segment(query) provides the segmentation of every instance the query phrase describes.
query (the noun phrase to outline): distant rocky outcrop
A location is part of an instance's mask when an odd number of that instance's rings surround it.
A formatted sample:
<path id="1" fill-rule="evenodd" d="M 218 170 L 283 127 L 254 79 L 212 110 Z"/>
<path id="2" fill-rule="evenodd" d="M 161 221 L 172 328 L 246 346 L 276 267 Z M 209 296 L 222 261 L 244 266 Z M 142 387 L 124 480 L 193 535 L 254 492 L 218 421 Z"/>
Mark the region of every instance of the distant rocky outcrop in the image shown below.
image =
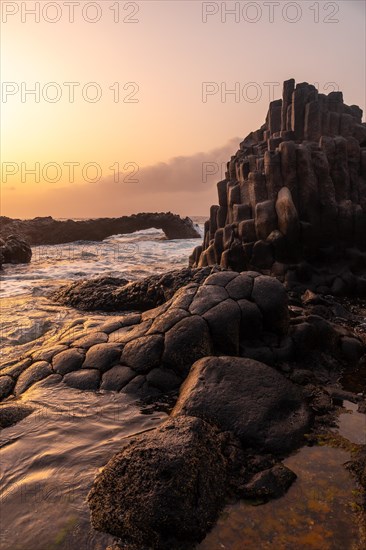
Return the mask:
<path id="1" fill-rule="evenodd" d="M 81 240 L 100 241 L 112 235 L 130 233 L 151 228 L 162 229 L 168 239 L 176 239 L 199 238 L 200 234 L 189 217 L 183 218 L 169 212 L 167 213 L 143 213 L 117 218 L 101 218 L 78 221 L 70 220 L 56 220 L 51 217 L 38 217 L 31 220 L 23 220 L 0 217 L 0 234 L 4 237 L 14 233 L 23 238 L 32 245 L 48 245 L 72 242 Z"/>
<path id="2" fill-rule="evenodd" d="M 282 99 L 271 102 L 265 124 L 258 130 L 249 134 L 240 145 L 240 148 L 228 163 L 225 179 L 217 184 L 219 204 L 211 207 L 210 218 L 206 223 L 203 244 L 195 249 L 190 259 L 190 266 L 219 265 L 237 270 L 254 269 L 277 276 L 290 288 L 302 282 L 313 280 L 313 291 L 329 290 L 337 294 L 352 292 L 366 295 L 366 124 L 362 122 L 362 110 L 357 106 L 344 104 L 341 91 L 326 95 L 318 93 L 315 87 L 306 83 L 296 84 L 293 79 L 284 83 Z"/>
<path id="3" fill-rule="evenodd" d="M 3 240 L 0 236 L 0 269 L 2 264 L 11 263 L 9 264 L 30 263 L 32 255 L 32 251 L 28 243 L 23 240 L 16 235 L 11 234 Z"/>

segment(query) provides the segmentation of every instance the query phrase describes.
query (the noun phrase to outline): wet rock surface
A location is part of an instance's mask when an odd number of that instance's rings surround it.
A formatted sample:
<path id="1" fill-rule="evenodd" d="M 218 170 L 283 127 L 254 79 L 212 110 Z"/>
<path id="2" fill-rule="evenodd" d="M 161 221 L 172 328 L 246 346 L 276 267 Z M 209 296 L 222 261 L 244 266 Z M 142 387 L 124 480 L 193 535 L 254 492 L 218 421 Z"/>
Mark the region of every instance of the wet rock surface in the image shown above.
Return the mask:
<path id="1" fill-rule="evenodd" d="M 222 452 L 222 442 L 219 432 L 200 419 L 184 417 L 167 420 L 161 427 L 137 437 L 108 463 L 96 480 L 88 498 L 94 528 L 108 532 L 122 539 L 128 548 L 138 547 L 143 548 L 157 548 L 164 550 L 192 548 L 194 543 L 202 539 L 207 531 L 213 524 L 222 505 L 225 492 L 226 475 L 226 460 Z"/>
<path id="2" fill-rule="evenodd" d="M 17 235 L 14 235 L 10 233 L 5 239 L 0 236 L 0 270 L 3 263 L 4 264 L 19 264 L 28 263 L 31 261 L 32 253 L 31 249 L 27 241 Z"/>
<path id="3" fill-rule="evenodd" d="M 362 363 L 365 351 L 366 335 L 364 315 L 366 304 L 308 292 L 301 294 L 283 291 L 278 281 L 255 272 L 213 271 L 203 267 L 202 283 L 190 282 L 176 291 L 173 296 L 155 309 L 112 318 L 89 327 L 87 321 L 73 322 L 42 348 L 2 367 L 0 371 L 0 391 L 5 403 L 0 406 L 4 428 L 20 420 L 30 413 L 21 411 L 12 400 L 34 383 L 44 385 L 62 383 L 81 391 L 121 391 L 153 402 L 167 392 L 174 406 L 176 393 L 183 382 L 172 416 L 161 431 L 153 430 L 136 438 L 108 463 L 107 467 L 97 476 L 89 498 L 94 527 L 122 539 L 115 546 L 128 550 L 189 550 L 204 537 L 226 502 L 243 498 L 261 503 L 284 495 L 297 476 L 278 462 L 290 451 L 304 441 L 304 434 L 328 427 L 335 401 L 351 396 L 342 392 L 338 383 L 341 373 Z M 362 476 L 362 465 L 355 465 Z"/>
<path id="4" fill-rule="evenodd" d="M 276 465 L 260 472 L 254 475 L 250 482 L 245 485 L 242 490 L 242 498 L 249 498 L 260 499 L 264 501 L 268 500 L 272 498 L 277 498 L 286 493 L 289 488 L 296 479 L 296 474 L 282 464 L 276 464 Z"/>
<path id="5" fill-rule="evenodd" d="M 34 383 L 54 373 L 63 376 L 63 382 L 78 389 L 97 389 L 102 385 L 104 389 L 121 391 L 125 383 L 144 394 L 173 390 L 177 390 L 195 361 L 207 356 L 246 354 L 248 338 L 255 339 L 260 349 L 269 338 L 273 350 L 279 348 L 281 337 L 288 332 L 289 320 L 286 292 L 277 280 L 256 273 L 246 274 L 218 272 L 212 273 L 212 269 L 194 270 L 192 277 L 202 283 L 192 282 L 178 289 L 164 304 L 141 315 L 131 314 L 104 323 L 91 329 L 81 326 L 71 326 L 58 335 L 51 346 L 21 359 L 18 364 L 4 365 L 0 372 L 0 387 L 5 398 L 13 392 L 18 396 Z M 125 378 L 116 367 L 128 368 L 129 375 Z M 41 357 L 46 357 L 49 361 L 36 361 Z M 187 270 L 189 282 L 193 272 Z M 113 374 L 107 374 L 113 368 Z M 15 383 L 14 391 L 11 382 Z M 240 298 L 246 296 L 246 300 Z"/>
<path id="6" fill-rule="evenodd" d="M 34 409 L 28 406 L 18 403 L 14 402 L 12 403 L 0 404 L 0 429 L 8 428 L 9 427 L 24 419 L 32 413 Z"/>

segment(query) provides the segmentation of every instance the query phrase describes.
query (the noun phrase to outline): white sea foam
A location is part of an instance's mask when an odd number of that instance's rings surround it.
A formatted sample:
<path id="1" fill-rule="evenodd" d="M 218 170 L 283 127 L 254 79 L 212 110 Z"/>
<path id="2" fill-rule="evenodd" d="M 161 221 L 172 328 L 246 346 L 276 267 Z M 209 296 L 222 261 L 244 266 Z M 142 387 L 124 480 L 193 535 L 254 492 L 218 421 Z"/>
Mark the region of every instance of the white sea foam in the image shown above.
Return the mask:
<path id="1" fill-rule="evenodd" d="M 200 243 L 199 239 L 188 239 L 166 240 L 163 231 L 155 229 L 149 229 L 131 234 L 112 236 L 100 242 L 90 241 L 81 241 L 57 245 L 49 245 L 32 247 L 33 254 L 31 263 L 26 265 L 6 265 L 5 269 L 1 275 L 0 297 L 7 297 L 30 294 L 41 294 L 57 282 L 62 283 L 80 278 L 89 278 L 95 276 L 109 274 L 113 276 L 124 277 L 130 280 L 135 280 L 151 274 L 188 266 L 188 258 L 194 247 Z M 202 233 L 202 225 L 198 227 Z"/>

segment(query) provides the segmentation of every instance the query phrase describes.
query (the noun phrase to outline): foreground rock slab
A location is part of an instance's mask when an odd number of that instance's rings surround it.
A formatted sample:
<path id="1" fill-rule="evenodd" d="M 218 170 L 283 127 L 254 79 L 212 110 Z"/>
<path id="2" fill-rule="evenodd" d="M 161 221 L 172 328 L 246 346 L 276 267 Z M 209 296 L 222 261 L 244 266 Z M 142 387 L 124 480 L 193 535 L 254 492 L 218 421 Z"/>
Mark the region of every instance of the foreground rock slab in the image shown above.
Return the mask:
<path id="1" fill-rule="evenodd" d="M 193 276 L 198 282 L 191 282 L 175 291 L 170 290 L 171 298 L 156 308 L 140 314 L 130 314 L 89 329 L 84 325 L 73 325 L 56 336 L 51 346 L 27 357 L 14 364 L 0 366 L 0 399 L 23 393 L 34 383 L 56 373 L 62 376 L 62 381 L 71 387 L 83 390 L 95 390 L 101 388 L 146 396 L 177 390 L 195 361 L 207 356 L 236 355 L 251 357 L 256 354 L 268 356 L 268 361 L 273 361 L 275 354 L 281 353 L 289 360 L 291 349 L 283 346 L 283 339 L 286 335 L 289 325 L 288 299 L 281 283 L 274 278 L 266 277 L 254 272 L 242 273 L 204 270 L 196 270 Z M 47 361 L 36 361 L 41 356 L 47 357 Z M 187 277 L 192 276 L 187 269 Z"/>
<path id="2" fill-rule="evenodd" d="M 195 363 L 181 388 L 178 400 L 172 412 L 173 416 L 187 415 L 201 418 L 225 431 L 232 431 L 244 446 L 270 452 L 286 452 L 298 446 L 302 440 L 304 434 L 310 427 L 311 417 L 300 390 L 273 368 L 253 360 L 245 358 L 225 357 L 206 357 Z"/>
<path id="3" fill-rule="evenodd" d="M 0 404 L 0 430 L 11 426 L 19 422 L 28 416 L 32 413 L 34 409 L 28 406 L 15 402 L 11 403 Z"/>
<path id="4" fill-rule="evenodd" d="M 199 418 L 180 417 L 169 420 L 157 429 L 134 438 L 126 448 L 113 457 L 96 479 L 88 497 L 93 527 L 98 530 L 105 531 L 122 539 L 125 549 L 184 550 L 193 547 L 194 543 L 201 540 L 216 520 L 219 511 L 222 507 L 226 480 L 226 462 L 221 450 L 222 442 L 218 431 Z"/>

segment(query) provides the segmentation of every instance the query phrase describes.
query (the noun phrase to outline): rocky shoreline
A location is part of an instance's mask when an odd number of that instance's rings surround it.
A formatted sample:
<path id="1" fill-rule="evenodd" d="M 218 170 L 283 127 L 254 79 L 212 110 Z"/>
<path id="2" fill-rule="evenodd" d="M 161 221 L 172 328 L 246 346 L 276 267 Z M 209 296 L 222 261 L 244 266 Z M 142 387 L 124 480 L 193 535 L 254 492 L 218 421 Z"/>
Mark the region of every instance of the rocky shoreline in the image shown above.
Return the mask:
<path id="1" fill-rule="evenodd" d="M 4 240 L 0 235 L 0 270 L 3 264 L 9 264 L 7 263 L 15 264 L 30 263 L 32 256 L 32 251 L 30 245 L 24 240 L 17 235 L 9 234 Z"/>
<path id="2" fill-rule="evenodd" d="M 295 474 L 283 466 L 282 459 L 299 446 L 314 442 L 334 425 L 336 407 L 345 399 L 356 402 L 362 412 L 366 405 L 362 396 L 343 390 L 339 382 L 341 374 L 366 364 L 365 302 L 306 293 L 301 296 L 286 290 L 276 279 L 253 272 L 236 273 L 232 271 L 206 267 L 169 274 L 172 297 L 167 294 L 163 303 L 151 310 L 141 303 L 141 311 L 114 317 L 90 330 L 80 322 L 71 324 L 40 349 L 11 364 L 2 365 L 0 373 L 1 397 L 0 424 L 4 428 L 32 413 L 32 409 L 19 403 L 18 397 L 34 383 L 55 384 L 64 383 L 77 389 L 127 392 L 151 404 L 166 399 L 173 404 L 170 419 L 159 428 L 136 437 L 112 459 L 96 480 L 89 497 L 93 526 L 123 539 L 122 549 L 190 549 L 201 540 L 214 523 L 225 502 L 240 498 L 265 501 L 281 496 L 296 479 Z M 361 446 L 351 468 L 364 484 L 364 465 Z M 156 275 L 143 282 L 142 286 L 156 284 Z"/>
<path id="3" fill-rule="evenodd" d="M 347 448 L 353 457 L 347 466 L 358 479 L 364 504 L 360 512 L 360 533 L 365 534 L 366 457 L 365 445 L 348 443 L 333 433 L 341 403 L 351 401 L 362 415 L 366 413 L 364 376 L 366 371 L 366 224 L 366 130 L 359 107 L 344 105 L 341 93 L 324 96 L 305 83 L 296 86 L 293 80 L 284 83 L 283 99 L 271 103 L 265 126 L 248 136 L 229 163 L 226 179 L 218 184 L 219 205 L 212 207 L 203 243 L 191 256 L 189 268 L 130 282 L 122 278 L 103 277 L 71 283 L 49 297 L 59 303 L 88 311 L 116 312 L 115 316 L 90 328 L 85 320 L 73 321 L 41 347 L 0 367 L 0 423 L 6 427 L 32 413 L 19 399 L 33 384 L 63 384 L 80 390 L 123 392 L 134 396 L 147 406 L 159 407 L 163 401 L 171 414 L 161 426 L 120 443 L 122 448 L 96 477 L 88 497 L 93 528 L 117 536 L 115 550 L 191 550 L 203 539 L 227 502 L 239 499 L 262 502 L 281 497 L 296 480 L 296 474 L 283 464 L 283 459 L 300 446 L 327 443 Z M 358 389 L 344 387 L 341 380 L 358 376 Z"/>

